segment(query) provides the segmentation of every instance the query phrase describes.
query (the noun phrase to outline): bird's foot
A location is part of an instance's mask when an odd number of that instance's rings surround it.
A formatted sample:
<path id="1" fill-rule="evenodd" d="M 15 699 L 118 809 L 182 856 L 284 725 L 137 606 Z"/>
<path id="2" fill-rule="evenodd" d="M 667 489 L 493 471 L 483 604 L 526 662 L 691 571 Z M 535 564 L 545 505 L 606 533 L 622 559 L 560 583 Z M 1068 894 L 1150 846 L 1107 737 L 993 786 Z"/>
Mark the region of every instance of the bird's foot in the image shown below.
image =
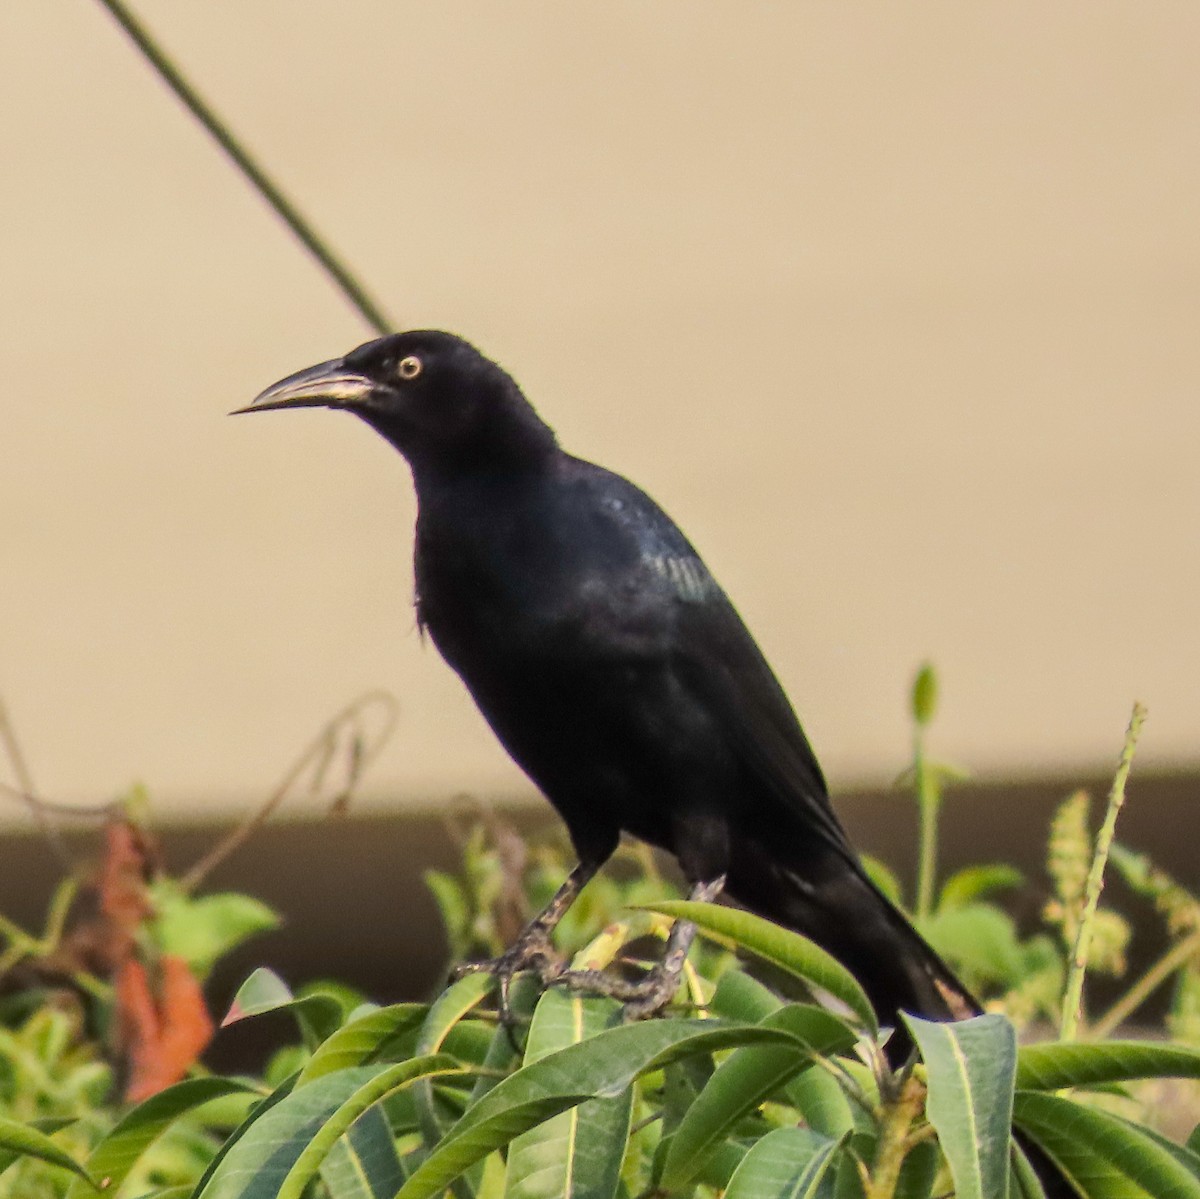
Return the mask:
<path id="1" fill-rule="evenodd" d="M 665 963 L 660 963 L 635 983 L 600 970 L 564 970 L 550 983 L 564 986 L 571 990 L 610 997 L 624 1003 L 624 1018 L 630 1021 L 643 1019 L 658 1014 L 671 1001 L 679 987 L 682 965 L 682 960 L 674 970 Z"/>
<path id="2" fill-rule="evenodd" d="M 509 949 L 497 958 L 460 965 L 451 974 L 454 981 L 473 973 L 489 973 L 497 978 L 499 988 L 498 1009 L 501 1022 L 510 1029 L 516 1022 L 510 1001 L 512 981 L 516 975 L 527 972 L 535 973 L 544 987 L 557 979 L 565 971 L 565 960 L 554 947 L 551 941 L 549 930 L 535 922 L 527 927 Z"/>

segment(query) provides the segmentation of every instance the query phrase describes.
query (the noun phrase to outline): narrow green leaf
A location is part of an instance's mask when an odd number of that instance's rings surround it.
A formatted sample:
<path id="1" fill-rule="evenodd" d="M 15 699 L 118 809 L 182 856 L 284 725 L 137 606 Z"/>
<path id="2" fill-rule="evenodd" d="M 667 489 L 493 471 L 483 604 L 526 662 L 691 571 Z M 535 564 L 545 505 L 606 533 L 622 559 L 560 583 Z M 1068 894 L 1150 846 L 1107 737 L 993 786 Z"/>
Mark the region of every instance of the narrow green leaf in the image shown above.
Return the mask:
<path id="1" fill-rule="evenodd" d="M 96 1192 L 101 1187 L 86 1168 L 67 1153 L 45 1133 L 30 1125 L 6 1119 L 0 1117 L 0 1147 L 12 1155 L 1 1168 L 5 1168 L 19 1157 L 32 1157 L 63 1168 L 75 1174 L 80 1183 Z"/>
<path id="2" fill-rule="evenodd" d="M 245 1019 L 271 1012 L 288 1011 L 295 1017 L 307 1044 L 313 1049 L 334 1032 L 342 1023 L 344 1016 L 343 1005 L 335 996 L 317 991 L 297 998 L 275 972 L 260 967 L 251 974 L 238 990 L 220 1027 L 225 1027 Z"/>
<path id="3" fill-rule="evenodd" d="M 483 1001 L 497 987 L 496 978 L 489 973 L 479 972 L 465 975 L 450 985 L 430 1007 L 418 1037 L 415 1052 L 419 1054 L 432 1054 L 440 1050 L 454 1026 Z M 443 1123 L 437 1110 L 433 1088 L 429 1081 L 423 1080 L 413 1089 L 423 1134 L 427 1145 L 432 1147 L 444 1133 Z"/>
<path id="4" fill-rule="evenodd" d="M 895 1187 L 894 1199 L 931 1199 L 941 1158 L 940 1149 L 936 1143 L 927 1140 L 914 1145 L 905 1156 Z"/>
<path id="5" fill-rule="evenodd" d="M 101 1182 L 108 1193 L 115 1194 L 142 1155 L 178 1118 L 213 1099 L 231 1094 L 253 1092 L 252 1086 L 238 1080 L 220 1077 L 187 1079 L 149 1098 L 127 1113 L 93 1150 L 86 1163 L 88 1173 Z M 89 1184 L 81 1178 L 74 1181 L 67 1193 L 67 1199 L 87 1199 L 91 1192 Z"/>
<path id="6" fill-rule="evenodd" d="M 1010 1184 L 1008 1199 L 1048 1199 L 1043 1186 L 1023 1146 L 1015 1136 L 1010 1143 Z"/>
<path id="7" fill-rule="evenodd" d="M 389 1066 L 364 1083 L 341 1103 L 322 1123 L 297 1155 L 278 1190 L 276 1199 L 299 1199 L 308 1185 L 316 1176 L 321 1165 L 334 1145 L 364 1113 L 393 1093 L 408 1086 L 418 1079 L 460 1071 L 458 1064 L 449 1056 L 436 1054 L 418 1057 Z M 272 1163 L 278 1162 L 278 1154 Z"/>
<path id="8" fill-rule="evenodd" d="M 834 1177 L 831 1170 L 847 1139 L 832 1140 L 806 1128 L 778 1128 L 758 1140 L 745 1156 L 731 1178 L 725 1199 L 829 1199 L 833 1194 Z"/>
<path id="9" fill-rule="evenodd" d="M 1200 1078 L 1200 1051 L 1183 1045 L 1133 1041 L 1093 1042 L 1049 1042 L 1023 1046 L 1018 1053 L 1017 1086 L 1024 1090 L 1056 1090 L 1077 1086 L 1087 1086 L 1149 1078 Z"/>
<path id="10" fill-rule="evenodd" d="M 536 1124 L 589 1098 L 619 1096 L 640 1074 L 689 1054 L 764 1042 L 795 1044 L 788 1034 L 758 1026 L 733 1025 L 717 1020 L 684 1019 L 646 1022 L 610 1029 L 528 1066 L 501 1082 L 465 1114 L 408 1180 L 396 1199 L 425 1199 L 438 1194 L 472 1164 Z"/>
<path id="11" fill-rule="evenodd" d="M 202 1195 L 210 1179 L 222 1165 L 223 1161 L 254 1124 L 291 1094 L 295 1086 L 297 1074 L 293 1074 L 282 1082 L 270 1093 L 252 1107 L 238 1126 L 228 1135 L 206 1167 L 196 1184 L 190 1197 Z"/>
<path id="12" fill-rule="evenodd" d="M 589 1100 L 549 1118 L 515 1138 L 509 1146 L 505 1199 L 610 1199 L 615 1194 L 629 1133 L 633 1095 L 629 1087 L 616 1096 Z M 609 999 L 584 997 L 557 989 L 545 991 L 535 1011 L 526 1047 L 525 1062 L 529 1066 L 571 1045 L 577 1045 L 621 1022 L 621 1006 Z"/>
<path id="13" fill-rule="evenodd" d="M 392 1199 L 404 1181 L 405 1173 L 395 1146 L 392 1130 L 379 1105 L 368 1109 L 333 1146 L 321 1166 L 320 1175 L 333 1199 Z"/>
<path id="14" fill-rule="evenodd" d="M 1012 1117 L 1012 1099 L 1017 1057 L 1015 1030 L 1008 1019 L 1000 1015 L 984 1015 L 962 1021 L 945 1023 L 928 1021 L 904 1014 L 904 1019 L 912 1033 L 926 1066 L 928 1079 L 927 1116 L 938 1132 L 939 1142 L 951 1168 L 958 1199 L 994 1199 L 1007 1194 L 1009 1181 L 1009 1146 Z"/>
<path id="15" fill-rule="evenodd" d="M 386 1051 L 388 1044 L 426 1018 L 429 1009 L 427 1005 L 404 1003 L 373 1010 L 345 1024 L 319 1046 L 300 1072 L 296 1085 L 304 1085 L 321 1076 L 341 1069 L 364 1064 Z"/>
<path id="16" fill-rule="evenodd" d="M 804 982 L 817 986 L 847 1006 L 866 1029 L 874 1033 L 878 1031 L 877 1019 L 866 994 L 850 972 L 835 958 L 809 939 L 740 909 L 688 900 L 665 900 L 644 907 L 676 918 L 690 921 L 712 938 L 723 944 L 740 946 Z"/>
<path id="17" fill-rule="evenodd" d="M 680 1124 L 668 1149 L 660 1185 L 668 1191 L 680 1190 L 700 1174 L 708 1158 L 738 1122 L 798 1073 L 810 1066 L 817 1055 L 848 1050 L 856 1041 L 855 1033 L 839 1018 L 822 1008 L 801 1004 L 785 1006 L 762 1021 L 762 1026 L 786 1031 L 796 1038 L 795 1046 L 766 1045 L 742 1047 L 721 1063 Z"/>
<path id="18" fill-rule="evenodd" d="M 322 1152 L 313 1151 L 305 1164 L 315 1172 L 329 1146 L 338 1139 L 326 1130 L 333 1119 L 341 1121 L 338 1136 L 352 1123 L 351 1105 L 358 1107 L 357 1116 L 379 1098 L 377 1092 L 380 1086 L 407 1084 L 393 1072 L 384 1084 L 378 1084 L 381 1077 L 397 1070 L 396 1066 L 373 1065 L 350 1068 L 320 1077 L 304 1087 L 294 1089 L 257 1114 L 196 1189 L 196 1199 L 279 1199 L 282 1187 L 298 1161 L 319 1137 L 322 1141 Z M 446 1058 L 425 1057 L 402 1064 L 417 1073 L 426 1068 L 458 1068 Z"/>
<path id="19" fill-rule="evenodd" d="M 741 969 L 730 969 L 724 973 L 718 981 L 709 1006 L 711 1011 L 730 1020 L 757 1023 L 783 1006 L 783 1001 L 767 987 Z"/>
<path id="20" fill-rule="evenodd" d="M 1145 1133 L 1114 1116 L 1061 1097 L 1034 1091 L 1017 1091 L 1014 1106 L 1015 1123 L 1053 1159 L 1065 1176 L 1083 1194 L 1092 1199 L 1124 1199 L 1145 1194 L 1155 1199 L 1200 1199 L 1200 1184 L 1190 1170 Z"/>
<path id="21" fill-rule="evenodd" d="M 786 1085 L 787 1097 L 809 1127 L 834 1139 L 855 1127 L 854 1113 L 846 1093 L 832 1074 L 823 1069 L 803 1070 Z M 782 1001 L 764 985 L 741 970 L 731 970 L 722 975 L 710 1004 L 711 1011 L 728 1018 L 748 1022 L 760 1022 L 783 1006 Z"/>

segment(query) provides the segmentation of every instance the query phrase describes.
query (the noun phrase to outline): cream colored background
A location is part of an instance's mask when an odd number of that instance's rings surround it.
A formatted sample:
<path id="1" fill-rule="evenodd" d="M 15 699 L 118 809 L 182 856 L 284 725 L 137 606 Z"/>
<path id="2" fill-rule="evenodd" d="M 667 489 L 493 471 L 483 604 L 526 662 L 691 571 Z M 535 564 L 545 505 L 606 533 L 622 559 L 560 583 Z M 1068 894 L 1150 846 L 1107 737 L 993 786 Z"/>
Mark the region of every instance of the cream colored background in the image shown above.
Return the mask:
<path id="1" fill-rule="evenodd" d="M 984 772 L 1017 775 L 1097 766 L 1113 758 L 1133 698 L 1150 705 L 1145 761 L 1197 766 L 1200 311 L 1200 7 L 1179 4 L 529 3 L 439 3 L 141 0 L 140 13 L 404 324 L 452 327 L 510 366 L 570 449 L 630 473 L 677 515 L 734 597 L 790 690 L 835 784 L 890 778 L 906 757 L 905 688 L 922 656 L 940 664 L 945 697 L 935 748 Z M 138 776 L 181 815 L 220 810 L 259 794 L 324 716 L 363 686 L 386 685 L 402 698 L 402 732 L 372 778 L 376 795 L 413 798 L 523 787 L 447 669 L 413 634 L 409 556 L 413 501 L 404 465 L 351 418 L 319 412 L 230 420 L 223 414 L 284 373 L 347 349 L 369 333 L 148 71 L 99 6 L 75 0 L 6 0 L 0 8 L 0 349 L 2 360 L 0 683 L 43 791 L 63 799 L 104 799 Z"/>

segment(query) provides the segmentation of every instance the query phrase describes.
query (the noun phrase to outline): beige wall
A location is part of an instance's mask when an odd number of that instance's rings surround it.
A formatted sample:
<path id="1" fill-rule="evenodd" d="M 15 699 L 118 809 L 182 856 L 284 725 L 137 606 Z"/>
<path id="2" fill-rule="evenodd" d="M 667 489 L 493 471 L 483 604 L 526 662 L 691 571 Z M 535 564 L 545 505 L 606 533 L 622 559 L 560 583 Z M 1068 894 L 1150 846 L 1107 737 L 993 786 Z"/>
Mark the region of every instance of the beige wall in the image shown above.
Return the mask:
<path id="1" fill-rule="evenodd" d="M 139 11 L 406 324 L 450 326 L 508 364 L 571 449 L 630 473 L 677 515 L 734 596 L 792 694 L 836 785 L 891 777 L 907 754 L 903 696 L 915 663 L 931 655 L 945 678 L 937 750 L 986 772 L 1015 775 L 1104 764 L 1115 754 L 1131 700 L 1150 705 L 1146 762 L 1200 764 L 1198 303 L 1200 299 L 1200 9 L 1190 5 L 599 3 L 284 3 L 141 0 Z M 4 381 L 0 524 L 0 683 L 43 791 L 65 799 L 103 799 L 138 777 L 185 813 L 241 802 L 263 790 L 326 713 L 366 685 L 389 686 L 403 702 L 402 732 L 373 777 L 377 793 L 423 796 L 522 786 L 445 667 L 413 635 L 408 557 L 413 498 L 402 463 L 349 418 L 318 412 L 233 421 L 223 415 L 279 375 L 363 341 L 368 333 L 156 81 L 98 7 L 73 0 L 10 0 L 0 7 L 0 336 Z"/>

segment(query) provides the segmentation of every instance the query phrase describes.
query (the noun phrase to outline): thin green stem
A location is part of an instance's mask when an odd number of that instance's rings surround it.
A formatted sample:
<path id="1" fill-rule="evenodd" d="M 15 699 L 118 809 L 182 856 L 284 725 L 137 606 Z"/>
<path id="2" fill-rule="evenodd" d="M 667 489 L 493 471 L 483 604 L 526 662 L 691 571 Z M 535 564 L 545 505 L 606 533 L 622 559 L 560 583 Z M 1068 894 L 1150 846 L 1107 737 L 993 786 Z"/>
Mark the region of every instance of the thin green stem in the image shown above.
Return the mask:
<path id="1" fill-rule="evenodd" d="M 1146 971 L 1104 1015 L 1095 1022 L 1089 1030 L 1089 1039 L 1102 1040 L 1111 1034 L 1134 1013 L 1156 988 L 1200 951 L 1200 930 L 1195 930 L 1177 943 Z"/>
<path id="2" fill-rule="evenodd" d="M 1104 882 L 1104 873 L 1119 813 L 1125 798 L 1125 788 L 1146 712 L 1140 703 L 1135 703 L 1127 730 L 1124 745 L 1109 795 L 1105 819 L 1097 835 L 1094 853 L 1086 887 L 1084 905 L 1069 967 L 1060 1025 L 1060 1040 L 1073 1040 L 1078 1035 L 1082 1012 L 1082 995 L 1092 931 Z"/>
<path id="3" fill-rule="evenodd" d="M 922 730 L 918 728 L 914 736 L 914 755 L 913 776 L 919 812 L 919 854 L 916 908 L 917 918 L 927 918 L 933 913 L 937 873 L 938 830 L 941 800 L 940 783 L 927 764 L 924 750 Z"/>
<path id="4" fill-rule="evenodd" d="M 207 131 L 245 177 L 290 229 L 370 326 L 382 335 L 394 330 L 395 325 L 363 285 L 277 184 L 254 159 L 225 123 L 205 100 L 122 0 L 98 0 L 119 24 L 145 58 L 192 115 Z"/>

